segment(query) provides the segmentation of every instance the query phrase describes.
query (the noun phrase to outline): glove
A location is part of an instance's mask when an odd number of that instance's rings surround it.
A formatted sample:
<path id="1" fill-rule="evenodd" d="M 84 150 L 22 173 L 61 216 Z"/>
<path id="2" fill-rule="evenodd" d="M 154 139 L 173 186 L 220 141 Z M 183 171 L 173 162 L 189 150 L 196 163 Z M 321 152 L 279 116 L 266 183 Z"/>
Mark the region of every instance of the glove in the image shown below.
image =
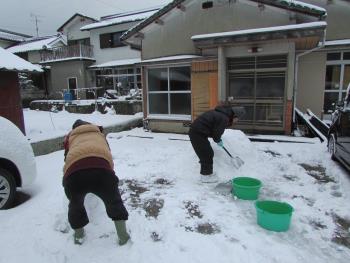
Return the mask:
<path id="1" fill-rule="evenodd" d="M 218 146 L 223 148 L 224 146 L 223 141 L 221 140 L 218 142 L 217 143 Z"/>

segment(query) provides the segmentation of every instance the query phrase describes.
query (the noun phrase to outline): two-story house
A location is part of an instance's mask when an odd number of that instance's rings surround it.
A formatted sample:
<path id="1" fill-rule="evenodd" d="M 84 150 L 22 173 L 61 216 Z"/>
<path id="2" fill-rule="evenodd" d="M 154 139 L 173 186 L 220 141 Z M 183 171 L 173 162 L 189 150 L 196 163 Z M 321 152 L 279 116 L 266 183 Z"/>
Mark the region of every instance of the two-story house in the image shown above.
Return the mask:
<path id="1" fill-rule="evenodd" d="M 140 55 L 140 49 L 127 45 L 120 40 L 121 35 L 140 22 L 157 12 L 159 8 L 147 9 L 131 12 L 122 13 L 101 17 L 100 21 L 81 27 L 81 32 L 90 32 L 90 40 L 91 44 L 94 48 L 94 57 L 97 62 L 89 67 L 89 68 L 96 82 L 96 86 L 104 88 L 98 90 L 98 94 L 102 96 L 105 90 L 115 91 L 118 95 L 124 95 L 132 89 L 141 88 L 141 70 L 138 64 L 141 60 Z"/>
<path id="2" fill-rule="evenodd" d="M 25 40 L 17 44 L 7 48 L 6 50 L 34 64 L 40 64 L 44 58 L 53 52 L 52 50 L 66 45 L 66 40 L 64 36 L 60 34 L 48 36 L 40 37 L 33 37 Z M 19 76 L 23 80 L 21 83 L 30 81 L 30 85 L 24 85 L 21 90 L 21 94 L 25 105 L 30 101 L 34 99 L 39 99 L 44 98 L 46 93 L 50 94 L 51 86 L 51 71 L 50 67 L 46 67 L 42 65 L 44 72 L 40 74 L 34 73 L 24 73 Z"/>

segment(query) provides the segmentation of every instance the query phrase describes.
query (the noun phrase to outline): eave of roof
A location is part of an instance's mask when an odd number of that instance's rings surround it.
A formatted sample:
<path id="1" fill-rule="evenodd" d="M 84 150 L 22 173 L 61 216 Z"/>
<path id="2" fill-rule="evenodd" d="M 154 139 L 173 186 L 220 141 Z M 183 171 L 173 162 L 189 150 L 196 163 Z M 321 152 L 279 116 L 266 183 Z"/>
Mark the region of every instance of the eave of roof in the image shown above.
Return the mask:
<path id="1" fill-rule="evenodd" d="M 139 58 L 135 58 L 133 59 L 128 59 L 116 60 L 103 63 L 95 65 L 92 65 L 88 67 L 92 69 L 97 68 L 106 68 L 122 66 L 133 65 L 137 64 L 141 62 L 141 59 Z"/>
<path id="2" fill-rule="evenodd" d="M 43 71 L 40 66 L 35 65 L 21 58 L 2 48 L 0 48 L 0 70 L 10 71 L 29 72 L 43 72 Z"/>
<path id="3" fill-rule="evenodd" d="M 155 12 L 159 10 L 159 8 L 152 8 L 150 9 L 141 10 L 141 11 L 123 13 L 115 15 L 107 16 L 103 19 L 94 23 L 81 27 L 80 31 L 87 31 L 110 26 L 119 25 L 132 22 L 137 22 L 145 20 Z"/>
<path id="4" fill-rule="evenodd" d="M 350 47 L 350 39 L 342 39 L 338 40 L 332 40 L 326 41 L 325 45 L 326 47 L 337 46 L 347 46 L 349 45 Z"/>

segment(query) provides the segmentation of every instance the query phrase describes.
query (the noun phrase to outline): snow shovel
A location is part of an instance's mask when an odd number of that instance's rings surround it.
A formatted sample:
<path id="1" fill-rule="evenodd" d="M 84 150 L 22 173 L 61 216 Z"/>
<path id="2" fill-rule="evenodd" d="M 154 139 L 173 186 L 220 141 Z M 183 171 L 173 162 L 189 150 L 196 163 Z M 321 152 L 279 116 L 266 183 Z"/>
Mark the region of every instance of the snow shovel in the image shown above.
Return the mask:
<path id="1" fill-rule="evenodd" d="M 230 153 L 224 146 L 222 147 L 231 158 L 233 166 L 237 169 L 239 169 L 244 163 L 244 161 L 240 158 L 237 156 L 232 156 L 232 154 L 230 154 Z"/>

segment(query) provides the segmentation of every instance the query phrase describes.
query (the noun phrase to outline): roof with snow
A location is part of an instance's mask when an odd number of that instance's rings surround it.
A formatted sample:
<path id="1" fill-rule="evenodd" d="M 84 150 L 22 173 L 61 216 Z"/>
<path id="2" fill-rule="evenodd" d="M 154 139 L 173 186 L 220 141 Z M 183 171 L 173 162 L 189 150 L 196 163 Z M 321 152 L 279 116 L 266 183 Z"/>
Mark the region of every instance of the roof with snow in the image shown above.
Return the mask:
<path id="1" fill-rule="evenodd" d="M 201 58 L 201 56 L 193 55 L 179 55 L 175 56 L 169 56 L 157 58 L 145 60 L 142 60 L 141 63 L 148 63 L 159 62 L 163 62 L 185 60 L 200 58 Z"/>
<path id="2" fill-rule="evenodd" d="M 82 31 L 87 30 L 89 30 L 103 27 L 121 24 L 125 23 L 138 21 L 143 20 L 147 18 L 155 13 L 160 9 L 158 8 L 153 8 L 151 9 L 147 9 L 136 11 L 117 14 L 103 17 L 100 18 L 102 19 L 98 22 L 87 25 L 82 27 L 81 29 Z"/>
<path id="3" fill-rule="evenodd" d="M 10 31 L 4 29 L 0 29 L 0 39 L 5 40 L 11 41 L 20 42 L 24 40 L 32 37 L 32 36 L 20 33 L 18 33 Z"/>
<path id="4" fill-rule="evenodd" d="M 300 1 L 290 0 L 248 0 L 254 2 L 261 3 L 280 8 L 313 16 L 317 17 L 322 20 L 326 18 L 328 12 L 323 8 L 313 5 L 305 3 Z M 189 0 L 174 0 L 152 15 L 130 29 L 121 36 L 121 40 L 125 40 L 129 38 L 144 28 L 158 19 L 165 14 L 176 8 L 180 8 L 183 3 Z"/>
<path id="5" fill-rule="evenodd" d="M 302 29 L 323 28 L 324 28 L 328 25 L 325 21 L 322 21 L 318 22 L 312 22 L 308 23 L 296 24 L 281 26 L 270 27 L 253 29 L 242 30 L 218 33 L 204 34 L 192 36 L 191 38 L 193 41 L 200 40 L 215 38 L 227 37 L 244 35 L 255 34 L 270 32 L 278 32 L 280 31 L 285 32 L 293 30 Z"/>
<path id="6" fill-rule="evenodd" d="M 341 39 L 339 40 L 334 40 L 326 41 L 325 46 L 329 47 L 332 46 L 339 46 L 350 45 L 350 39 Z"/>
<path id="7" fill-rule="evenodd" d="M 240 30 L 197 35 L 192 36 L 191 38 L 196 46 L 201 48 L 236 43 L 281 40 L 291 39 L 296 42 L 296 49 L 309 49 L 317 46 L 319 42 L 325 35 L 325 30 L 328 24 L 324 21 L 319 21 L 317 22 L 313 22 L 270 27 L 251 29 Z M 313 37 L 311 41 L 305 39 L 309 39 L 309 37 Z"/>
<path id="8" fill-rule="evenodd" d="M 62 25 L 56 30 L 59 32 L 61 32 L 66 25 L 67 25 L 73 20 L 77 17 L 80 17 L 86 19 L 91 20 L 95 22 L 99 21 L 94 18 L 80 14 L 81 13 L 76 13 L 70 18 Z"/>
<path id="9" fill-rule="evenodd" d="M 135 58 L 133 59 L 129 59 L 119 60 L 111 61 L 104 63 L 90 66 L 89 68 L 103 68 L 116 67 L 121 66 L 132 65 L 137 64 L 141 62 L 141 59 L 139 58 Z"/>
<path id="10" fill-rule="evenodd" d="M 40 50 L 47 49 L 52 49 L 57 42 L 62 41 L 65 45 L 66 43 L 65 37 L 60 34 L 56 34 L 58 35 L 35 38 L 30 39 L 20 43 L 20 44 L 14 46 L 7 49 L 9 51 L 13 53 L 20 53 L 24 52 Z"/>
<path id="11" fill-rule="evenodd" d="M 36 72 L 40 72 L 44 71 L 40 67 L 29 62 L 19 57 L 4 49 L 0 47 L 0 70 L 15 71 L 23 71 Z"/>

